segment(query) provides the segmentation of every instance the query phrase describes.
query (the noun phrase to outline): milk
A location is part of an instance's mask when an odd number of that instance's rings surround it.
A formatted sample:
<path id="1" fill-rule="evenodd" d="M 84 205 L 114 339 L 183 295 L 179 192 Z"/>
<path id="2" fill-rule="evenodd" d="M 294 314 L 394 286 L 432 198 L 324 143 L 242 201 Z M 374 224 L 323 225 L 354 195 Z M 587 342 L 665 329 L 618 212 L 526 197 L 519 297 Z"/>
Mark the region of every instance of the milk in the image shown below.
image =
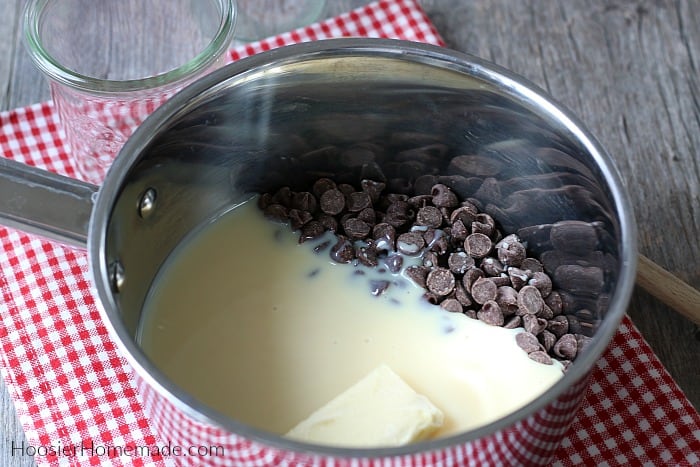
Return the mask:
<path id="1" fill-rule="evenodd" d="M 388 365 L 417 392 L 426 396 L 446 415 L 437 438 L 473 429 L 503 417 L 538 397 L 562 376 L 561 364 L 545 365 L 533 361 L 516 345 L 515 336 L 520 331 L 491 326 L 457 313 L 450 313 L 423 300 L 424 290 L 402 276 L 382 269 L 333 263 L 328 255 L 330 235 L 299 245 L 298 236 L 286 226 L 266 220 L 252 200 L 219 218 L 185 243 L 162 270 L 147 301 L 139 334 L 143 350 L 169 378 L 203 403 L 235 419 L 258 428 L 282 434 L 379 365 Z M 370 293 L 377 280 L 390 280 L 390 287 L 378 297 Z"/>

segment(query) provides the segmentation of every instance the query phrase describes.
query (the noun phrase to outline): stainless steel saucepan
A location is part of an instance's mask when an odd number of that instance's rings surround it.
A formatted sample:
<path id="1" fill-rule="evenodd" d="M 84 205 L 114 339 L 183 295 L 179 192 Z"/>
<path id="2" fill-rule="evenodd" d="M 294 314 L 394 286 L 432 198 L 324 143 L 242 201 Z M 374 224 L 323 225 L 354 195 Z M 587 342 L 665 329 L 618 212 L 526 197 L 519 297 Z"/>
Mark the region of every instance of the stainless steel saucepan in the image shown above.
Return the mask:
<path id="1" fill-rule="evenodd" d="M 184 89 L 149 117 L 126 143 L 102 185 L 98 187 L 0 159 L 0 216 L 3 223 L 88 249 L 93 283 L 101 306 L 102 317 L 123 355 L 132 364 L 143 405 L 155 430 L 167 441 L 181 445 L 219 445 L 225 447 L 223 457 L 201 457 L 197 465 L 367 465 L 376 466 L 496 464 L 514 465 L 547 463 L 572 420 L 593 366 L 610 341 L 627 306 L 635 278 L 636 250 L 635 228 L 630 205 L 610 156 L 571 114 L 526 80 L 481 59 L 434 46 L 392 40 L 348 38 L 299 44 L 267 52 L 230 64 Z M 406 186 L 420 176 L 431 175 L 448 181 L 463 197 L 477 196 L 507 232 L 569 219 L 595 223 L 599 233 L 599 253 L 604 260 L 605 282 L 603 289 L 576 297 L 567 305 L 572 313 L 585 309 L 592 342 L 560 381 L 533 403 L 485 427 L 455 436 L 398 448 L 364 450 L 315 446 L 296 442 L 242 424 L 204 406 L 168 380 L 146 357 L 134 339 L 144 300 L 159 268 L 188 233 L 255 193 L 288 184 L 299 184 L 319 173 L 355 178 L 378 172 L 395 186 Z M 382 156 L 355 166 L 333 158 L 332 151 L 311 151 L 331 145 L 339 146 L 367 141 L 380 148 Z M 394 156 L 402 149 L 436 143 L 447 145 L 445 153 L 409 163 Z M 456 167 L 454 156 L 474 155 L 475 164 Z"/>

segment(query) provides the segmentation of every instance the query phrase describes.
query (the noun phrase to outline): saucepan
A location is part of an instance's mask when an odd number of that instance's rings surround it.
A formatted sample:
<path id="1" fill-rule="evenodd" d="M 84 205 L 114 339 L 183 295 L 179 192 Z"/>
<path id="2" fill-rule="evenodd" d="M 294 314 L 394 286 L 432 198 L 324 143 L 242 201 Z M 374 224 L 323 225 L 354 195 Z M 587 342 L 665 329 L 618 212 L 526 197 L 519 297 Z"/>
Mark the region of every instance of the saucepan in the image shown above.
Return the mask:
<path id="1" fill-rule="evenodd" d="M 434 46 L 384 39 L 346 38 L 300 44 L 269 51 L 235 62 L 191 84 L 153 113 L 129 138 L 100 187 L 48 173 L 1 159 L 0 202 L 3 223 L 88 249 L 93 285 L 100 302 L 101 316 L 122 353 L 132 365 L 143 406 L 155 430 L 166 441 L 183 446 L 222 446 L 221 455 L 198 458 L 197 465 L 374 465 L 378 466 L 495 464 L 512 465 L 549 463 L 573 418 L 595 364 L 611 340 L 626 309 L 634 282 L 636 263 L 636 235 L 631 206 L 611 157 L 577 119 L 540 89 L 519 76 L 479 58 Z M 594 225 L 598 235 L 596 249 L 605 280 L 594 290 L 578 290 L 565 306 L 585 325 L 591 341 L 559 381 L 532 403 L 486 426 L 450 437 L 393 448 L 357 449 L 306 444 L 248 426 L 206 406 L 166 378 L 138 346 L 136 335 L 144 302 L 156 274 L 188 234 L 255 194 L 303 181 L 315 174 L 360 178 L 369 171 L 398 188 L 426 176 L 443 181 L 464 198 L 478 199 L 505 232 L 537 232 L 537 228 L 568 219 Z M 322 150 L 361 142 L 381 149 L 381 157 L 344 166 L 335 152 Z M 428 146 L 437 143 L 444 149 L 410 160 L 396 156 L 407 148 Z M 538 254 L 545 254 L 552 244 L 532 240 Z M 575 255 L 563 256 L 562 263 L 582 261 Z"/>

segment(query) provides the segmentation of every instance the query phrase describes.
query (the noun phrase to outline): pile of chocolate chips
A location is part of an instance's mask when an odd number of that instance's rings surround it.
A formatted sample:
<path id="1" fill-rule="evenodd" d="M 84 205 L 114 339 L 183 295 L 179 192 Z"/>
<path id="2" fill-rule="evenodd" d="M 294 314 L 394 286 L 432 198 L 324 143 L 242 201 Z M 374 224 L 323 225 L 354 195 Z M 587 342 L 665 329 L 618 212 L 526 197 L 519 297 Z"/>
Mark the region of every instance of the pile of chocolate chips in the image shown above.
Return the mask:
<path id="1" fill-rule="evenodd" d="M 336 262 L 361 264 L 371 267 L 384 264 L 394 273 L 401 271 L 404 256 L 421 257 L 422 265 L 407 267 L 406 274 L 425 290 L 425 299 L 451 312 L 461 313 L 491 325 L 509 328 L 524 328 L 526 332 L 517 334 L 517 343 L 534 361 L 552 365 L 552 358 L 561 361 L 566 369 L 590 340 L 589 336 L 569 330 L 572 317 L 562 314 L 562 296 L 553 287 L 552 281 L 539 260 L 529 256 L 526 246 L 516 234 L 503 235 L 490 215 L 480 211 L 478 199 L 461 199 L 444 184 L 433 184 L 430 194 L 410 197 L 404 194 L 385 193 L 385 183 L 363 179 L 358 188 L 349 184 L 338 184 L 327 178 L 319 178 L 309 191 L 293 191 L 288 187 L 260 195 L 259 206 L 267 217 L 279 222 L 288 222 L 293 230 L 299 231 L 301 242 L 316 238 L 328 231 L 335 233 L 335 245 L 330 245 L 330 256 Z"/>

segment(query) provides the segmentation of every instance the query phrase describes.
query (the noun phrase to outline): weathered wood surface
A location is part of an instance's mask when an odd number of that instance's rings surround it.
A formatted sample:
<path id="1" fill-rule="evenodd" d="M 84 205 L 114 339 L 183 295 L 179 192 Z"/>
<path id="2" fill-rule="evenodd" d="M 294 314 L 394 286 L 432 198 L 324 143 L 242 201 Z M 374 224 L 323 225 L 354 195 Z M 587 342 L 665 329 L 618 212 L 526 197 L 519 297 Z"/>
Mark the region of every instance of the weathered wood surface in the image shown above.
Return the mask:
<path id="1" fill-rule="evenodd" d="M 639 251 L 699 289 L 700 285 L 700 2 L 689 0 L 558 0 L 421 0 L 422 5 L 451 48 L 481 56 L 519 73 L 550 92 L 556 99 L 572 110 L 600 140 L 617 162 L 631 196 L 639 229 Z M 641 290 L 636 290 L 628 313 L 696 408 L 700 407 L 700 331 L 690 323 Z M 49 99 L 46 83 L 32 65 L 20 42 L 20 14 L 25 0 L 0 0 L 0 111 Z M 0 465 L 32 465 L 32 458 L 11 457 L 11 442 L 21 443 L 24 437 L 4 382 L 0 381 Z M 327 17 L 368 2 L 363 0 L 328 1 Z"/>

